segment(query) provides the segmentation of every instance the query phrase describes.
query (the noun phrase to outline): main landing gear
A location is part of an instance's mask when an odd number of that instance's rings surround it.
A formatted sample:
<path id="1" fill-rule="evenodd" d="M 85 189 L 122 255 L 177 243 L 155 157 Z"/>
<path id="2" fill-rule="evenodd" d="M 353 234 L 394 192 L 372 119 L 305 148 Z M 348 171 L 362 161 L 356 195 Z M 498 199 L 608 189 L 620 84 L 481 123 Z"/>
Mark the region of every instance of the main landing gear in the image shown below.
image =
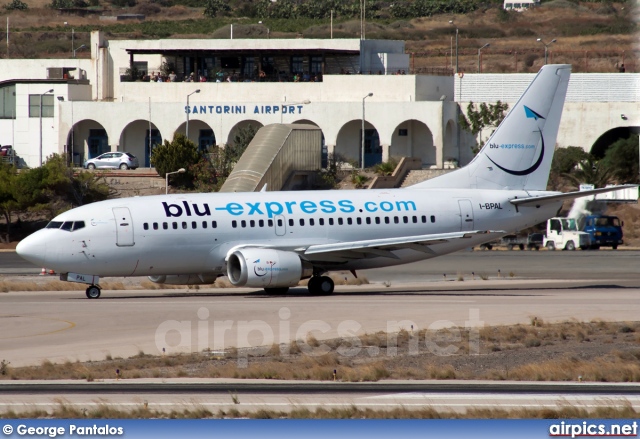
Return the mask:
<path id="1" fill-rule="evenodd" d="M 333 281 L 330 277 L 326 276 L 314 276 L 309 279 L 308 286 L 309 293 L 313 295 L 329 295 L 333 293 L 335 285 Z"/>
<path id="2" fill-rule="evenodd" d="M 86 288 L 86 297 L 90 299 L 97 299 L 100 297 L 101 293 L 101 289 L 98 285 L 92 285 Z"/>

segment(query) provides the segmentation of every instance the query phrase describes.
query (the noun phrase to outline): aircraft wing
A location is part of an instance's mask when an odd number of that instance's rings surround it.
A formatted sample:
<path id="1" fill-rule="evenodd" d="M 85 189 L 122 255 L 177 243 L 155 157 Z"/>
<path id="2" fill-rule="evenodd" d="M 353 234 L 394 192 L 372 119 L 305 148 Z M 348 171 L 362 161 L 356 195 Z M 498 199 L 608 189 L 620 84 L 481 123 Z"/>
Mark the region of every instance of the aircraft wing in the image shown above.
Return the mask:
<path id="1" fill-rule="evenodd" d="M 518 198 L 510 200 L 510 203 L 516 206 L 533 206 L 531 205 L 539 206 L 554 202 L 583 197 L 603 193 L 615 191 L 635 187 L 639 185 L 631 184 L 626 185 L 612 186 L 609 187 L 589 190 L 588 190 L 548 195 L 536 196 L 525 198 Z"/>
<path id="2" fill-rule="evenodd" d="M 379 256 L 395 259 L 399 258 L 391 251 L 409 249 L 423 252 L 429 254 L 438 255 L 430 246 L 460 240 L 469 240 L 469 246 L 477 245 L 478 243 L 490 241 L 506 234 L 506 231 L 464 231 L 462 232 L 409 236 L 401 237 L 343 242 L 324 244 L 312 245 L 304 249 L 298 249 L 302 256 L 310 260 L 339 260 L 360 259 Z"/>

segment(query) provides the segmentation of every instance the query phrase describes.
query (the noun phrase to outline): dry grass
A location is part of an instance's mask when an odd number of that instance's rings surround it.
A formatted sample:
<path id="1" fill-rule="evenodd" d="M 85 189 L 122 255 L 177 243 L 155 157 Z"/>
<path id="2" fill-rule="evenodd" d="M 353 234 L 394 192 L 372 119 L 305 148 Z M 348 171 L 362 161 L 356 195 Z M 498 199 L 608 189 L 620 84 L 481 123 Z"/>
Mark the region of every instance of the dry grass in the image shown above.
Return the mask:
<path id="1" fill-rule="evenodd" d="M 88 418 L 93 419 L 200 419 L 207 418 L 224 419 L 233 418 L 266 419 L 582 419 L 587 418 L 610 419 L 628 419 L 637 418 L 639 413 L 629 404 L 622 407 L 602 407 L 587 409 L 581 407 L 567 406 L 556 409 L 516 409 L 512 410 L 496 409 L 470 409 L 460 412 L 444 410 L 440 411 L 430 407 L 411 409 L 404 407 L 385 410 L 362 409 L 355 406 L 329 409 L 320 407 L 314 410 L 293 407 L 292 411 L 259 410 L 252 412 L 235 409 L 220 410 L 215 414 L 207 409 L 196 404 L 191 408 L 165 411 L 151 409 L 143 404 L 124 410 L 104 404 L 98 404 L 80 408 L 70 406 L 64 401 L 59 401 L 57 406 L 50 411 L 35 409 L 15 412 L 10 410 L 0 413 L 0 418 L 9 419 L 63 418 L 68 419 Z"/>
<path id="2" fill-rule="evenodd" d="M 46 361 L 39 366 L 14 368 L 6 364 L 0 379 L 70 379 L 89 380 L 115 378 L 116 369 L 121 370 L 121 379 L 190 377 L 313 380 L 333 380 L 335 369 L 337 380 L 355 382 L 388 379 L 479 379 L 560 381 L 640 382 L 640 322 L 566 322 L 551 324 L 532 318 L 531 324 L 481 328 L 477 330 L 451 329 L 410 331 L 404 330 L 394 333 L 363 334 L 356 338 L 318 340 L 312 337 L 282 345 L 274 344 L 268 349 L 228 349 L 225 353 L 212 352 L 159 356 L 146 355 L 142 352 L 131 358 L 112 358 L 109 353 L 103 361 L 56 364 Z M 477 337 L 480 341 L 476 349 L 470 342 Z M 477 351 L 482 355 L 473 355 Z"/>

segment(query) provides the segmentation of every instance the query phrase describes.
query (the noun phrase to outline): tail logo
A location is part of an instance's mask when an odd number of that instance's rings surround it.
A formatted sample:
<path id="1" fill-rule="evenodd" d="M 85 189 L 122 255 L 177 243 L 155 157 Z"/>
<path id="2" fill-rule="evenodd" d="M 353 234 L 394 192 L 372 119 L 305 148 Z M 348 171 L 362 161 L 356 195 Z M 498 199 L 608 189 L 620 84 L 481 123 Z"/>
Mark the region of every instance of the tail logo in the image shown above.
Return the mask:
<path id="1" fill-rule="evenodd" d="M 515 175 L 520 177 L 524 175 L 528 175 L 538 169 L 542 163 L 542 159 L 544 158 L 544 138 L 542 135 L 542 130 L 537 130 L 540 134 L 540 139 L 542 143 L 542 148 L 540 148 L 540 155 L 534 164 L 529 168 L 525 169 L 521 171 L 515 171 L 512 169 L 508 169 L 494 162 L 492 158 L 487 155 L 487 158 L 495 165 L 502 170 L 508 174 Z M 540 117 L 544 118 L 538 114 L 532 111 L 532 113 Z M 525 111 L 531 111 L 529 108 L 525 107 Z M 528 117 L 537 117 L 535 116 L 527 116 Z"/>
<path id="2" fill-rule="evenodd" d="M 541 119 L 545 119 L 545 118 L 536 112 L 530 109 L 529 107 L 525 106 L 524 105 L 525 114 L 527 118 L 532 118 L 536 120 Z"/>

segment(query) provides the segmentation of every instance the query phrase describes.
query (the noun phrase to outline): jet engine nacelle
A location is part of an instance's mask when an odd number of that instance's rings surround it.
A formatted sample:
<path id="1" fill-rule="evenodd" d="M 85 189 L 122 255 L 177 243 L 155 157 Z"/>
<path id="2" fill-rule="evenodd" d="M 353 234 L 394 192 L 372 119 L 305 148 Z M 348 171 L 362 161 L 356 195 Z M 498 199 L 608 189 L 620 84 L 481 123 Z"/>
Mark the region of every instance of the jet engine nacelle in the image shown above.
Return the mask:
<path id="1" fill-rule="evenodd" d="M 168 275 L 148 276 L 148 279 L 152 282 L 159 284 L 176 285 L 196 285 L 213 284 L 217 278 L 217 275 L 211 274 L 202 274 L 196 275 L 192 274 L 184 275 Z"/>
<path id="2" fill-rule="evenodd" d="M 227 272 L 229 280 L 235 286 L 264 287 L 291 287 L 297 285 L 299 281 L 312 275 L 312 265 L 302 261 L 296 253 L 292 252 L 268 249 L 249 248 L 235 251 L 228 256 L 227 265 Z"/>

